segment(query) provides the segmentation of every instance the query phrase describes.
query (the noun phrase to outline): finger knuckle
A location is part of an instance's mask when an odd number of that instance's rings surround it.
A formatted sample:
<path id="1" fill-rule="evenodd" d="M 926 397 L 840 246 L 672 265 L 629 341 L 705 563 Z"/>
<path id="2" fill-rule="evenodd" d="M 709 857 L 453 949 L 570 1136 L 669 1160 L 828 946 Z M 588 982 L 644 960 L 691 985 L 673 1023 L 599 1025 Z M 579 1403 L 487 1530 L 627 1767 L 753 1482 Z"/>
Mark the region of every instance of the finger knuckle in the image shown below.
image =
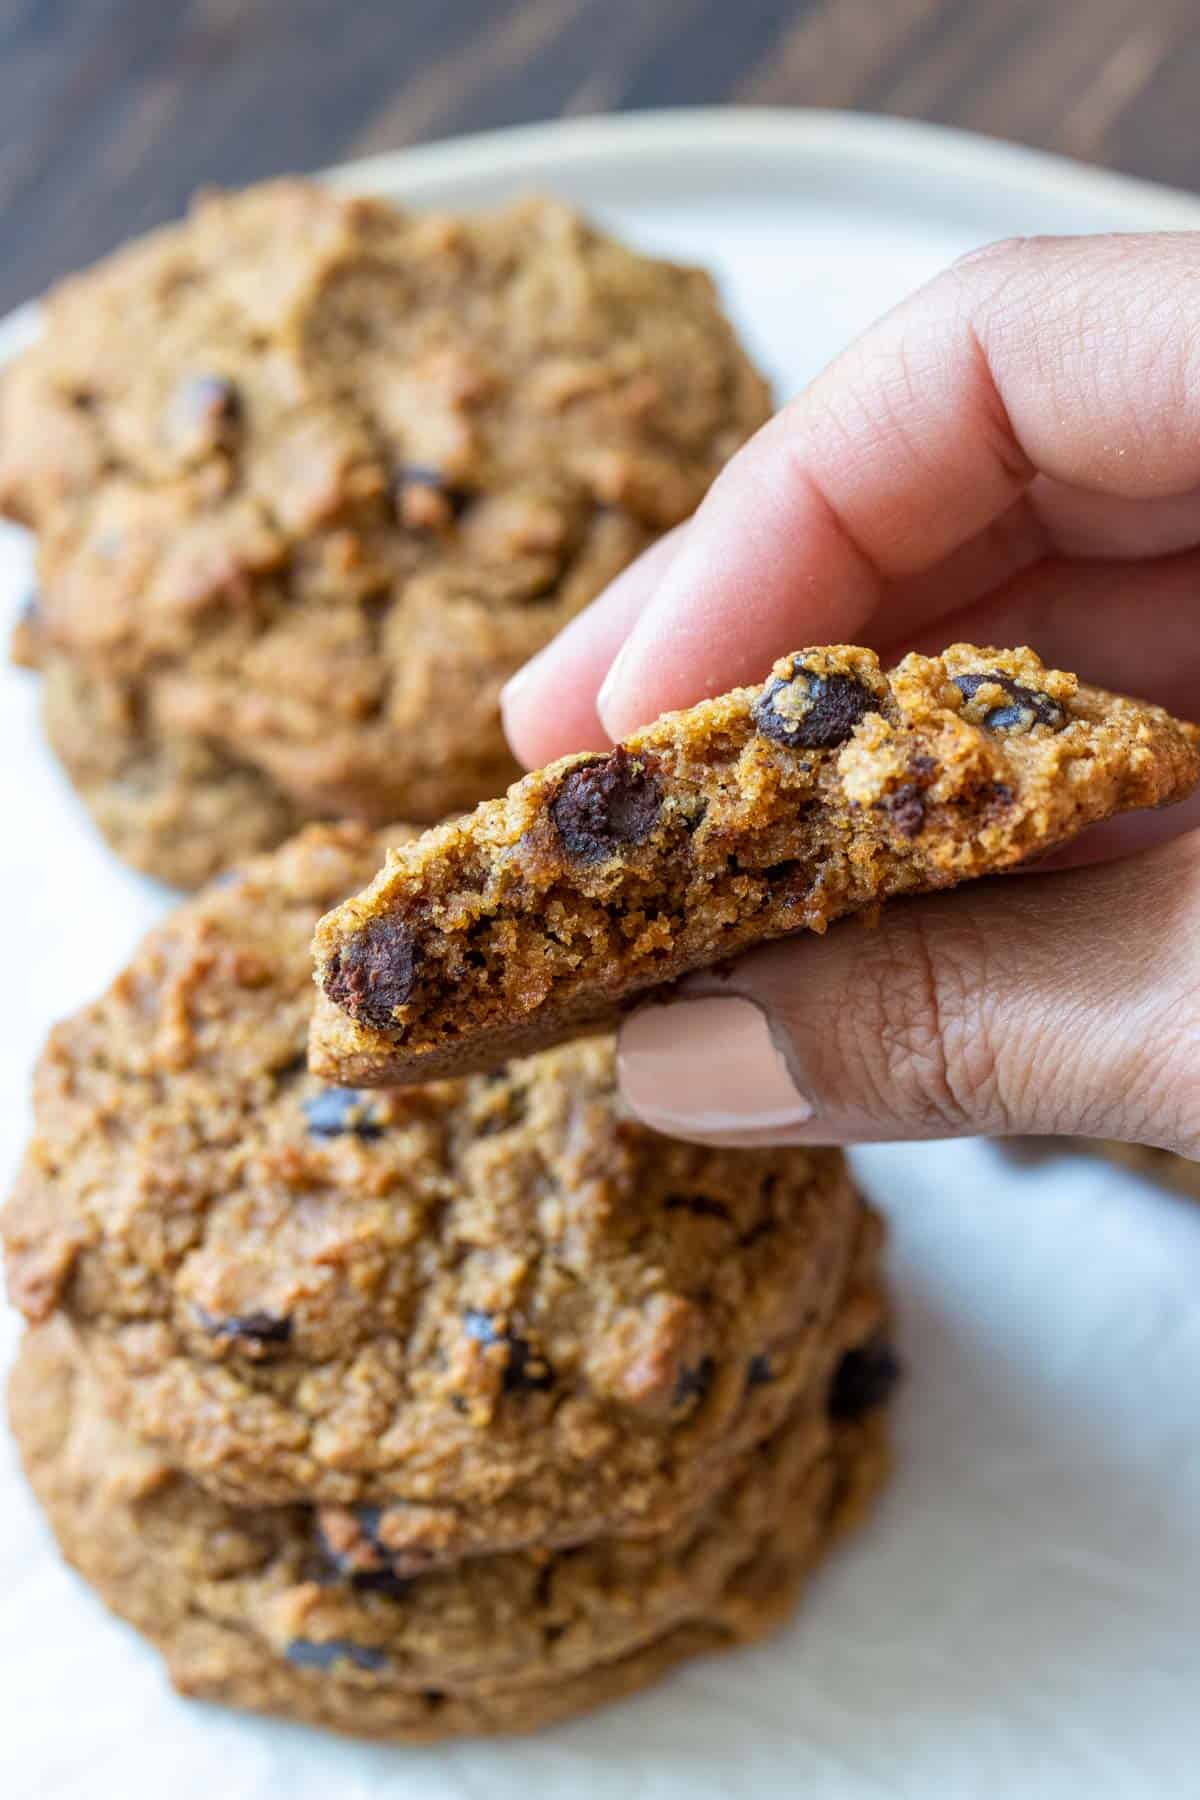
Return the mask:
<path id="1" fill-rule="evenodd" d="M 963 930 L 934 929 L 916 908 L 896 910 L 887 930 L 857 966 L 856 981 L 862 988 L 843 1015 L 844 1056 L 853 1056 L 867 1092 L 867 1099 L 878 1115 L 916 1124 L 927 1134 L 957 1135 L 965 1130 L 1004 1129 L 1008 1114 L 998 1079 L 998 1064 L 987 1025 L 980 980 L 978 945 L 963 941 Z"/>

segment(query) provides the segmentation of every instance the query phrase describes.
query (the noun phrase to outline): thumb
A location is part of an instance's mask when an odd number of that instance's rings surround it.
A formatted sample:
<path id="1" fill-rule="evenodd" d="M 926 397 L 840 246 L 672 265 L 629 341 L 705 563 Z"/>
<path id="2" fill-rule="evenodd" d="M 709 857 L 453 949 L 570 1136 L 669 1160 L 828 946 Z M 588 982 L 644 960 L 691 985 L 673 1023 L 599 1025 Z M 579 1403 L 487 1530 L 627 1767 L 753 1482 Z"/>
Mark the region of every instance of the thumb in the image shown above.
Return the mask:
<path id="1" fill-rule="evenodd" d="M 626 1100 L 648 1124 L 674 1136 L 727 1143 L 847 1143 L 974 1134 L 1040 1133 L 1120 1137 L 1195 1155 L 1200 1148 L 1200 844 L 1198 832 L 1138 858 L 1059 874 L 1009 877 L 887 907 L 877 930 L 843 923 L 824 938 L 793 939 L 758 950 L 723 973 L 688 978 L 669 1004 L 646 1005 L 626 1021 L 620 1037 L 621 1078 Z"/>

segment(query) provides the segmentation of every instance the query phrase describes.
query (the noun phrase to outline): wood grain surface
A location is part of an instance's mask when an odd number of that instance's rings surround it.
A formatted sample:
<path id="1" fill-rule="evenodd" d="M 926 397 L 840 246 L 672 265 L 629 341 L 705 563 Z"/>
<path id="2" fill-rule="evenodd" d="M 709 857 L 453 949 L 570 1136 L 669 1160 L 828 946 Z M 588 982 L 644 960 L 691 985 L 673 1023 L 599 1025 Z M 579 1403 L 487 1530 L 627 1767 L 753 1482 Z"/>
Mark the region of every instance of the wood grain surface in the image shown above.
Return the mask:
<path id="1" fill-rule="evenodd" d="M 0 309 L 16 303 L 130 235 L 178 213 L 198 183 L 235 183 L 450 134 L 564 115 L 718 102 L 834 106 L 936 120 L 988 132 L 1184 186 L 1200 188 L 1200 11 L 1195 0 L 0 0 Z"/>

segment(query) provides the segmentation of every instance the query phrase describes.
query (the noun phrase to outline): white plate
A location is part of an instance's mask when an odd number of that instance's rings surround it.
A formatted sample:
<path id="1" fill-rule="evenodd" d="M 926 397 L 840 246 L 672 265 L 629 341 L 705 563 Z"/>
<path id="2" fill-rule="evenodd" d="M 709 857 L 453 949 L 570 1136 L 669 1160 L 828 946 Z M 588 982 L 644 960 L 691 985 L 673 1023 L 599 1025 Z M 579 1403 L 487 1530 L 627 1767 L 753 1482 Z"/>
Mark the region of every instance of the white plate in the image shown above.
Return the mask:
<path id="1" fill-rule="evenodd" d="M 895 1223 L 894 1266 L 910 1380 L 898 1410 L 899 1472 L 874 1525 L 815 1581 L 795 1627 L 765 1648 L 695 1664 L 646 1696 L 525 1743 L 459 1745 L 435 1754 L 366 1747 L 175 1700 L 154 1657 L 61 1567 L 17 1476 L 7 1442 L 0 1449 L 0 1792 L 14 1800 L 214 1800 L 310 1800 L 396 1794 L 443 1800 L 573 1796 L 705 1800 L 718 1796 L 938 1797 L 1157 1797 L 1186 1790 L 1200 1742 L 1195 1686 L 1200 1559 L 1200 1452 L 1193 1397 L 1200 1389 L 1200 1212 L 1081 1158 L 1017 1168 L 982 1144 L 866 1153 L 861 1169 Z M 851 333 L 958 252 L 1001 234 L 1200 226 L 1196 200 L 957 133 L 849 116 L 721 111 L 569 123 L 467 140 L 359 164 L 336 179 L 426 203 L 477 204 L 529 187 L 566 194 L 647 247 L 714 265 L 747 336 L 784 393 L 797 388 Z M 6 945 L 0 1062 L 0 1159 L 11 1168 L 25 1136 L 27 1073 L 47 1025 L 104 984 L 167 899 L 106 854 L 39 741 L 33 681 L 0 671 L 0 759 L 7 802 L 0 877 Z M 0 542 L 0 588 L 14 607 L 29 577 L 24 545 L 10 532 Z M 11 1314 L 0 1323 L 5 1356 L 17 1334 Z"/>

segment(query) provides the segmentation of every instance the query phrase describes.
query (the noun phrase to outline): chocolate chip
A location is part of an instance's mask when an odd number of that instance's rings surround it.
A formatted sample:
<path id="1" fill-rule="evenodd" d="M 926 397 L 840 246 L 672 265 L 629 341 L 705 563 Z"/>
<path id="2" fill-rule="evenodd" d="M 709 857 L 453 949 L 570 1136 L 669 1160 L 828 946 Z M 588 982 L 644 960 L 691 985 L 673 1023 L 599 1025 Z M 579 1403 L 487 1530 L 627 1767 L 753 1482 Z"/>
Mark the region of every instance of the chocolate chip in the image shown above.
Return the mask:
<path id="1" fill-rule="evenodd" d="M 473 1308 L 464 1311 L 463 1324 L 468 1336 L 485 1346 L 504 1345 L 507 1355 L 502 1381 L 504 1392 L 547 1391 L 554 1386 L 554 1374 L 545 1358 L 535 1351 L 525 1338 L 506 1329 L 500 1321 L 501 1316 Z"/>
<path id="2" fill-rule="evenodd" d="M 988 730 L 1028 732 L 1041 723 L 1054 731 L 1062 730 L 1067 722 L 1066 712 L 1059 702 L 1046 693 L 1029 688 L 998 671 L 962 674 L 953 678 L 953 683 L 966 701 L 971 701 L 981 688 L 994 685 L 1010 698 L 1010 705 L 994 705 L 984 713 L 981 722 Z"/>
<path id="3" fill-rule="evenodd" d="M 352 1571 L 347 1578 L 351 1587 L 357 1592 L 374 1593 L 395 1601 L 406 1598 L 412 1585 L 412 1579 L 398 1576 L 391 1568 L 365 1569 Z"/>
<path id="4" fill-rule="evenodd" d="M 664 1206 L 666 1211 L 685 1211 L 697 1217 L 714 1218 L 729 1222 L 732 1216 L 729 1209 L 724 1203 L 702 1195 L 692 1195 L 673 1193 L 666 1196 Z"/>
<path id="5" fill-rule="evenodd" d="M 378 1533 L 382 1509 L 378 1507 L 363 1507 L 355 1510 L 354 1517 L 361 1533 L 361 1541 L 343 1552 L 335 1548 L 318 1518 L 317 1537 L 321 1553 L 338 1578 L 356 1591 L 374 1593 L 396 1600 L 405 1598 L 412 1584 L 411 1578 L 399 1577 L 390 1565 L 389 1554 Z"/>
<path id="6" fill-rule="evenodd" d="M 751 1358 L 747 1366 L 746 1383 L 747 1388 L 752 1388 L 770 1383 L 774 1378 L 769 1359 L 766 1355 L 758 1354 Z"/>
<path id="7" fill-rule="evenodd" d="M 411 464 L 402 466 L 394 474 L 392 484 L 393 499 L 399 523 L 408 529 L 420 533 L 435 533 L 451 526 L 469 503 L 471 496 L 467 490 L 452 485 L 440 471 L 428 465 Z"/>
<path id="8" fill-rule="evenodd" d="M 692 1400 L 701 1401 L 708 1393 L 715 1371 L 715 1362 L 711 1356 L 705 1356 L 699 1364 L 681 1369 L 672 1397 L 672 1406 L 681 1406 Z"/>
<path id="9" fill-rule="evenodd" d="M 170 441 L 181 449 L 212 449 L 229 443 L 235 436 L 242 421 L 243 411 L 240 393 L 234 382 L 226 376 L 202 372 L 186 378 L 176 386 L 170 402 L 167 428 Z"/>
<path id="10" fill-rule="evenodd" d="M 371 919 L 332 959 L 323 984 L 330 999 L 355 1019 L 377 1029 L 386 1031 L 395 1027 L 394 1011 L 409 1000 L 415 985 L 419 957 L 413 933 L 399 920 L 386 917 Z"/>
<path id="11" fill-rule="evenodd" d="M 369 1104 L 356 1089 L 328 1088 L 302 1102 L 308 1129 L 312 1135 L 323 1138 L 351 1135 L 363 1140 L 376 1140 L 383 1136 L 383 1128 L 373 1116 Z"/>
<path id="12" fill-rule="evenodd" d="M 906 783 L 897 788 L 887 802 L 888 814 L 895 827 L 904 837 L 914 838 L 920 834 L 925 822 L 925 799 L 922 790 L 915 783 Z"/>
<path id="13" fill-rule="evenodd" d="M 851 1422 L 882 1406 L 888 1399 L 902 1372 L 900 1361 L 891 1346 L 882 1339 L 875 1339 L 846 1353 L 839 1364 L 831 1385 L 828 1403 L 829 1415 L 836 1421 Z"/>
<path id="14" fill-rule="evenodd" d="M 550 1390 L 554 1385 L 554 1374 L 545 1358 L 534 1352 L 526 1340 L 516 1336 L 508 1338 L 509 1358 L 502 1382 L 505 1392 L 518 1392 L 525 1391 L 542 1392 Z"/>
<path id="15" fill-rule="evenodd" d="M 197 1305 L 195 1310 L 204 1331 L 209 1335 L 220 1339 L 244 1343 L 252 1347 L 280 1346 L 288 1343 L 292 1333 L 292 1321 L 290 1317 L 281 1317 L 257 1310 L 245 1314 L 220 1317 Z"/>
<path id="16" fill-rule="evenodd" d="M 563 777 L 548 810 L 566 852 L 579 862 L 604 861 L 622 848 L 640 845 L 650 834 L 661 811 L 662 795 L 658 780 L 642 760 L 619 747 L 610 754 L 576 766 Z"/>
<path id="17" fill-rule="evenodd" d="M 360 1670 L 377 1671 L 385 1667 L 387 1660 L 385 1653 L 377 1648 L 359 1645 L 347 1639 L 332 1639 L 321 1642 L 299 1638 L 288 1643 L 285 1652 L 286 1659 L 295 1666 L 316 1669 L 329 1669 L 341 1661 L 347 1661 Z"/>
<path id="18" fill-rule="evenodd" d="M 1013 803 L 1015 796 L 1006 781 L 984 781 L 979 794 L 979 805 L 985 814 L 1004 814 Z"/>
<path id="19" fill-rule="evenodd" d="M 774 678 L 753 706 L 752 717 L 760 734 L 793 748 L 832 748 L 847 741 L 862 718 L 879 707 L 878 698 L 856 678 L 838 673 L 820 674 L 796 663 L 790 679 Z"/>

